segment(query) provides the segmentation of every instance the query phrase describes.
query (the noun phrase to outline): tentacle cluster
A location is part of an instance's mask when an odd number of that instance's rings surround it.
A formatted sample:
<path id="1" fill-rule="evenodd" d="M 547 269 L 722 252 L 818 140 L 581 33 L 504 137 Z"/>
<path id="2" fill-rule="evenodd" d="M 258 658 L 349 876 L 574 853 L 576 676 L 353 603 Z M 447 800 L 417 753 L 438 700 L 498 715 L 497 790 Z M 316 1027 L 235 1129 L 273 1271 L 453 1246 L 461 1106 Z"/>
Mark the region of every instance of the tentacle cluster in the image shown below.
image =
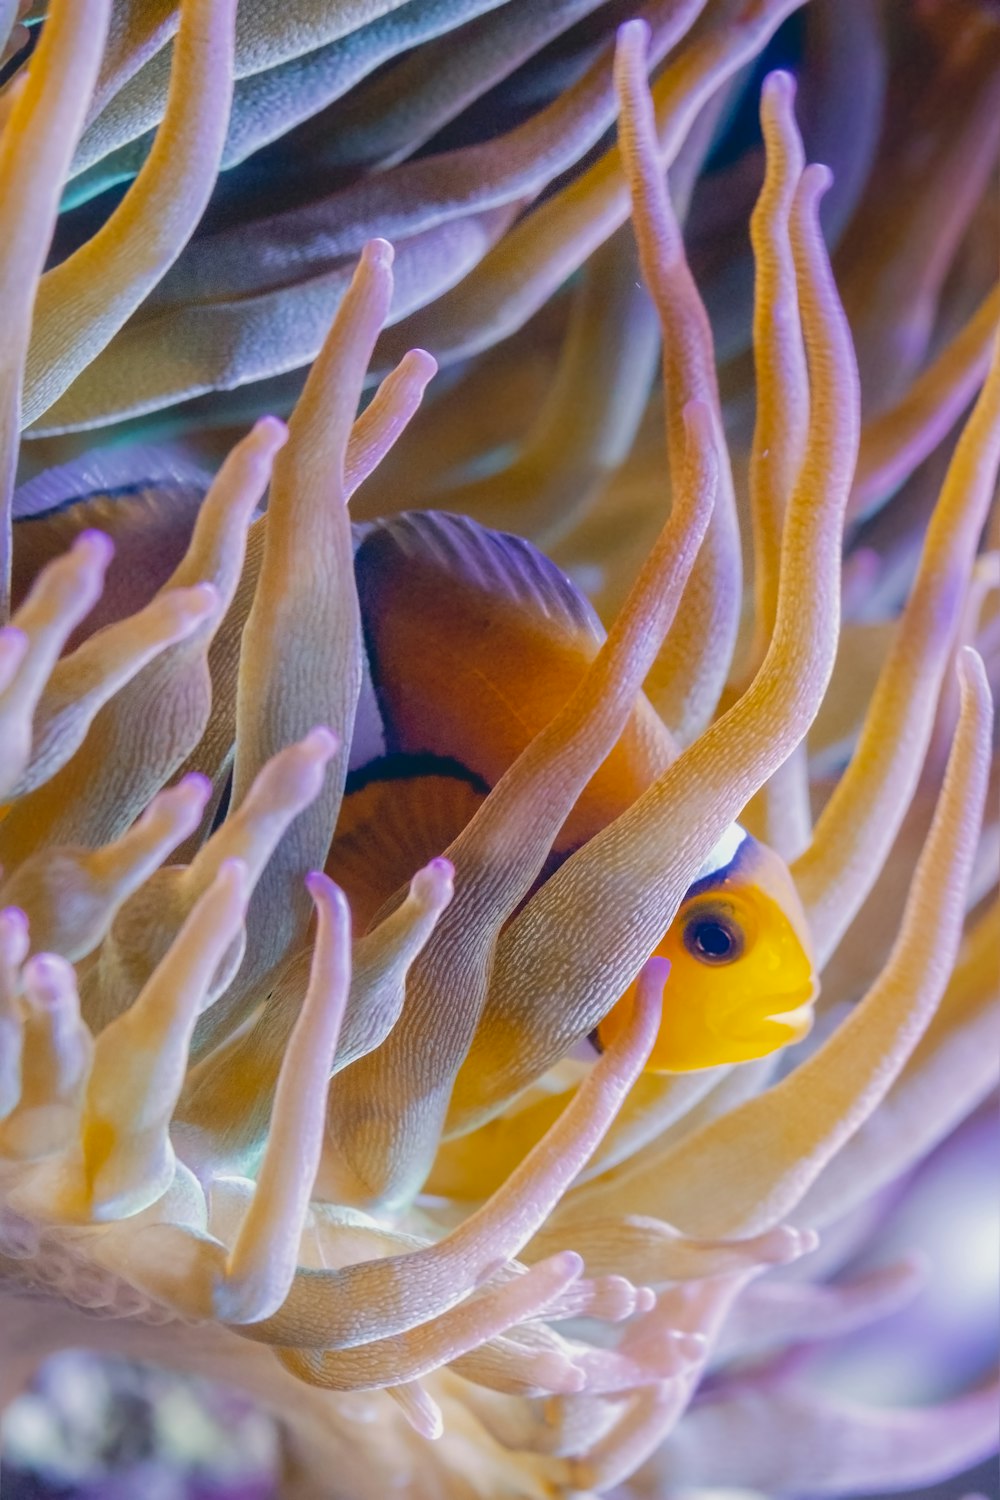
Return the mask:
<path id="1" fill-rule="evenodd" d="M 905 314 L 890 297 L 873 315 L 847 239 L 841 281 L 860 326 L 861 384 L 880 368 L 889 321 L 905 376 L 863 422 L 857 359 L 818 217 L 831 175 L 806 163 L 788 74 L 763 85 L 764 186 L 753 216 L 755 425 L 740 465 L 707 313 L 677 225 L 706 147 L 695 120 L 797 3 L 650 3 L 607 44 L 584 51 L 565 93 L 494 141 L 404 161 L 401 141 L 428 140 L 481 91 L 599 8 L 590 3 L 424 6 L 53 0 L 23 81 L 0 96 L 0 306 L 12 313 L 0 360 L 0 538 L 13 612 L 0 632 L 0 1346 L 11 1342 L 4 1397 L 60 1342 L 89 1342 L 233 1377 L 286 1414 L 304 1444 L 370 1452 L 377 1487 L 387 1425 L 402 1466 L 459 1484 L 474 1452 L 481 1495 L 604 1492 L 648 1464 L 653 1483 L 842 1493 L 928 1479 L 989 1449 L 993 1397 L 975 1390 L 918 1415 L 843 1406 L 767 1365 L 774 1348 L 846 1334 L 902 1305 L 919 1281 L 911 1261 L 840 1283 L 782 1271 L 831 1237 L 968 1115 L 996 1080 L 994 828 L 988 817 L 997 558 L 979 548 L 1000 465 L 1000 367 L 996 291 L 950 310 L 944 344 L 924 356 L 954 245 L 906 257 Z M 638 263 L 662 332 L 669 508 L 655 485 L 650 546 L 626 590 L 602 562 L 595 593 L 623 599 L 582 682 L 441 851 L 361 932 L 324 866 L 341 813 L 353 747 L 375 732 L 347 502 L 372 496 L 406 444 L 435 358 L 402 345 L 418 331 L 450 363 L 518 328 L 597 245 L 574 303 L 559 380 L 523 447 L 499 476 L 447 476 L 425 494 L 491 517 L 525 515 L 583 575 L 614 468 L 639 430 L 655 340 L 623 226 L 631 204 Z M 664 1008 L 685 1003 L 653 951 L 709 851 L 743 810 L 788 855 L 827 981 L 820 1036 L 805 1055 L 667 1079 L 642 1074 Z M 278 374 L 315 359 L 289 420 L 260 419 L 215 475 L 139 450 L 129 469 L 69 466 L 14 489 L 20 430 L 84 427 Z M 875 532 L 842 578 L 844 526 L 870 522 L 975 397 L 925 528 L 899 523 L 916 567 L 868 695 L 847 694 L 841 605 L 883 566 Z M 327 165 L 380 171 L 268 218 L 245 257 L 245 226 L 194 232 L 217 175 L 352 89 Z M 635 802 L 542 879 L 556 835 L 647 692 L 659 771 Z M 42 271 L 66 176 L 80 200 L 114 180 L 135 180 L 94 238 Z M 978 172 L 992 74 L 962 59 L 970 89 L 928 170 L 942 183 L 958 158 Z M 631 1019 L 595 1063 L 568 1056 L 639 976 Z M 860 118 L 830 205 L 840 220 L 876 221 L 878 199 L 844 197 L 868 135 Z M 434 91 L 403 61 L 407 93 L 389 100 L 381 63 L 422 41 L 436 62 Z M 899 918 L 856 962 L 850 946 L 872 892 Z M 558 476 L 569 429 L 587 496 L 574 511 Z M 523 211 L 597 144 L 618 109 L 618 143 Z M 587 423 L 565 422 L 600 368 L 613 376 Z M 634 385 L 617 386 L 633 319 L 643 331 Z M 742 528 L 751 538 L 750 626 L 741 618 Z M 839 755 L 850 750 L 834 787 L 816 785 Z M 372 364 L 383 382 L 357 415 Z M 739 330 L 717 332 L 739 366 Z M 17 16 L 0 5 L 0 47 Z M 707 1368 L 719 1378 L 690 1411 Z"/>

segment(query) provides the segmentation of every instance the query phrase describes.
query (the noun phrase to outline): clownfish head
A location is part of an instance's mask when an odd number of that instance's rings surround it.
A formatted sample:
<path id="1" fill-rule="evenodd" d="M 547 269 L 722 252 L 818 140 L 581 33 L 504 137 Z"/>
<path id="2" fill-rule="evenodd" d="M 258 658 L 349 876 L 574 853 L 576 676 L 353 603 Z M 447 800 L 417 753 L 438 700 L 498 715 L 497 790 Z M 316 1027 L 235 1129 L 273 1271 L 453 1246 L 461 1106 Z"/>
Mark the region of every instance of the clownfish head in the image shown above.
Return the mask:
<path id="1" fill-rule="evenodd" d="M 656 954 L 670 959 L 671 966 L 661 1027 L 646 1069 L 655 1072 L 684 1072 L 759 1058 L 805 1037 L 812 1025 L 812 1003 L 819 989 L 805 916 L 787 866 L 779 856 L 734 824 L 720 839 L 688 891 Z M 603 1048 L 616 1035 L 631 1007 L 634 985 L 599 1024 L 595 1040 Z"/>

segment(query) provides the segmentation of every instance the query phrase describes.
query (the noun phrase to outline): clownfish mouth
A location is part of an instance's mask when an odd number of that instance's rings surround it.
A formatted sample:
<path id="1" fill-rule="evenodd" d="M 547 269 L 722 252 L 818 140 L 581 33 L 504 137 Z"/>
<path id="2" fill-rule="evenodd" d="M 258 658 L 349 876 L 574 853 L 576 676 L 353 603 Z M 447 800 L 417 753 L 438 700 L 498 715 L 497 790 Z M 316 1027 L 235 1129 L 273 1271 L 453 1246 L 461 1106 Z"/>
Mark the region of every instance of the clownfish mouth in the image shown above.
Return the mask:
<path id="1" fill-rule="evenodd" d="M 814 983 L 787 994 L 772 997 L 770 1003 L 780 1007 L 748 1018 L 744 1027 L 729 1027 L 729 1033 L 735 1040 L 750 1043 L 757 1042 L 770 1033 L 771 1028 L 779 1028 L 784 1038 L 784 1044 L 801 1041 L 812 1028 L 814 1017 L 813 1003 L 818 991 L 818 986 Z"/>
<path id="2" fill-rule="evenodd" d="M 811 1028 L 814 1020 L 813 999 L 811 995 L 808 1000 L 798 1006 L 791 1009 L 772 1013 L 766 1018 L 770 1022 L 788 1028 L 796 1033 L 795 1040 L 802 1039 Z"/>

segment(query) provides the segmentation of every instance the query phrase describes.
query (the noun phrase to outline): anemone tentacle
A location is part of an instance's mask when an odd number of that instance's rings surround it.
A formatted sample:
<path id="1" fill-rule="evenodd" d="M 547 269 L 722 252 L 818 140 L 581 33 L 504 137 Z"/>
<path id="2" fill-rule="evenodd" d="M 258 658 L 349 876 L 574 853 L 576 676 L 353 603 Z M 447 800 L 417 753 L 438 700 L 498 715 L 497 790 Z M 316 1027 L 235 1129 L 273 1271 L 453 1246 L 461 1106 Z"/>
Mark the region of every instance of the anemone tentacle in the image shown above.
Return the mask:
<path id="1" fill-rule="evenodd" d="M 0 0 L 0 505 L 0 1403 L 8 1406 L 50 1356 L 71 1344 L 231 1380 L 281 1421 L 287 1466 L 354 1500 L 395 1488 L 492 1500 L 711 1492 L 854 1494 L 928 1483 L 976 1463 L 995 1442 L 995 1391 L 963 1355 L 946 1390 L 928 1334 L 912 1364 L 935 1375 L 877 1410 L 844 1399 L 809 1363 L 879 1326 L 906 1348 L 908 1307 L 935 1266 L 918 1252 L 851 1266 L 987 1123 L 979 1108 L 997 1082 L 995 759 L 990 681 L 1000 665 L 995 502 L 1000 449 L 995 210 L 983 188 L 997 160 L 998 24 L 975 0 L 914 8 L 879 0 L 649 0 L 636 5 L 510 0 L 51 0 L 43 8 Z M 935 1214 L 958 1264 L 963 1173 Z M 746 138 L 744 101 L 760 87 L 760 137 Z M 108 452 L 88 453 L 90 427 L 107 427 Z"/>

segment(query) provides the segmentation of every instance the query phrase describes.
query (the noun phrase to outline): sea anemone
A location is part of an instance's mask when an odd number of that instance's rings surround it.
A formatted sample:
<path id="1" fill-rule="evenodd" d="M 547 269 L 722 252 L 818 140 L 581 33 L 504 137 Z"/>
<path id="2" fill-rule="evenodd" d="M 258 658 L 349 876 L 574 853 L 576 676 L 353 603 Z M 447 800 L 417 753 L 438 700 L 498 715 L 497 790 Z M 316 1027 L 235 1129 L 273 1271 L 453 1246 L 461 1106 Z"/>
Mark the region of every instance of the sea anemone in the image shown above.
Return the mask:
<path id="1" fill-rule="evenodd" d="M 846 1276 L 897 1189 L 979 1106 L 996 1081 L 996 823 L 983 817 L 990 777 L 997 553 L 980 549 L 1000 465 L 998 296 L 983 292 L 981 187 L 996 153 L 997 27 L 970 4 L 949 50 L 927 5 L 925 71 L 955 104 L 930 132 L 922 197 L 903 159 L 896 240 L 861 243 L 886 212 L 871 119 L 860 118 L 838 198 L 842 302 L 819 220 L 831 173 L 806 164 L 790 74 L 771 71 L 759 93 L 766 172 L 752 217 L 752 357 L 737 290 L 711 326 L 678 226 L 734 76 L 795 3 L 648 4 L 615 35 L 574 28 L 600 5 L 260 4 L 51 0 L 36 48 L 0 96 L 0 304 L 8 315 L 0 378 L 5 627 L 0 632 L 0 1401 L 11 1401 L 53 1351 L 79 1346 L 227 1379 L 281 1418 L 291 1465 L 333 1495 L 546 1496 L 731 1487 L 797 1495 L 916 1487 L 973 1465 L 995 1444 L 997 1388 L 937 1389 L 923 1407 L 868 1407 L 808 1377 L 819 1342 L 887 1316 L 919 1289 L 913 1258 Z M 517 543 L 531 608 L 546 613 L 543 566 L 594 641 L 557 709 L 462 814 L 454 835 L 362 911 L 339 845 L 352 772 L 382 731 L 354 555 L 374 535 L 401 546 L 433 523 L 446 572 L 501 525 L 547 542 L 565 573 Z M 679 1073 L 647 1067 L 658 1033 L 691 1002 L 656 951 L 700 873 L 738 817 L 787 861 L 823 984 L 809 1041 Z M 316 201 L 299 172 L 263 178 L 289 201 L 251 222 L 238 170 L 196 237 L 217 176 L 325 109 L 367 72 L 341 134 L 304 137 L 346 184 Z M 394 164 L 534 52 L 564 29 L 577 40 L 540 75 L 545 105 L 500 137 Z M 512 453 L 489 399 L 524 354 L 514 334 L 552 294 L 565 336 L 558 379 L 535 425 Z M 652 749 L 628 805 L 552 857 L 557 837 L 639 714 Z M 43 269 L 68 175 L 73 203 L 135 177 L 95 233 Z M 468 20 L 471 36 L 434 101 L 418 87 L 421 51 L 380 75 L 379 62 Z M 242 412 L 274 394 L 292 414 L 261 417 L 208 481 L 203 466 Z M 817 0 L 818 29 L 844 27 L 834 61 L 862 53 L 875 7 L 855 4 L 850 25 Z M 657 321 L 662 333 L 666 458 L 643 420 Z M 978 391 L 924 516 L 925 460 Z M 419 331 L 454 383 L 411 429 L 436 358 L 405 345 Z M 929 229 L 957 162 L 968 173 L 955 227 Z M 173 445 L 136 445 L 131 421 L 152 411 Z M 81 452 L 86 428 L 121 423 L 107 452 Z M 746 273 L 739 250 L 714 271 L 716 294 Z M 476 452 L 442 429 L 451 420 L 483 424 Z M 727 169 L 740 207 L 757 151 Z M 375 837 L 352 848 L 353 869 L 382 858 Z M 34 438 L 15 489 L 21 429 Z M 595 154 L 618 107 L 617 145 Z"/>

